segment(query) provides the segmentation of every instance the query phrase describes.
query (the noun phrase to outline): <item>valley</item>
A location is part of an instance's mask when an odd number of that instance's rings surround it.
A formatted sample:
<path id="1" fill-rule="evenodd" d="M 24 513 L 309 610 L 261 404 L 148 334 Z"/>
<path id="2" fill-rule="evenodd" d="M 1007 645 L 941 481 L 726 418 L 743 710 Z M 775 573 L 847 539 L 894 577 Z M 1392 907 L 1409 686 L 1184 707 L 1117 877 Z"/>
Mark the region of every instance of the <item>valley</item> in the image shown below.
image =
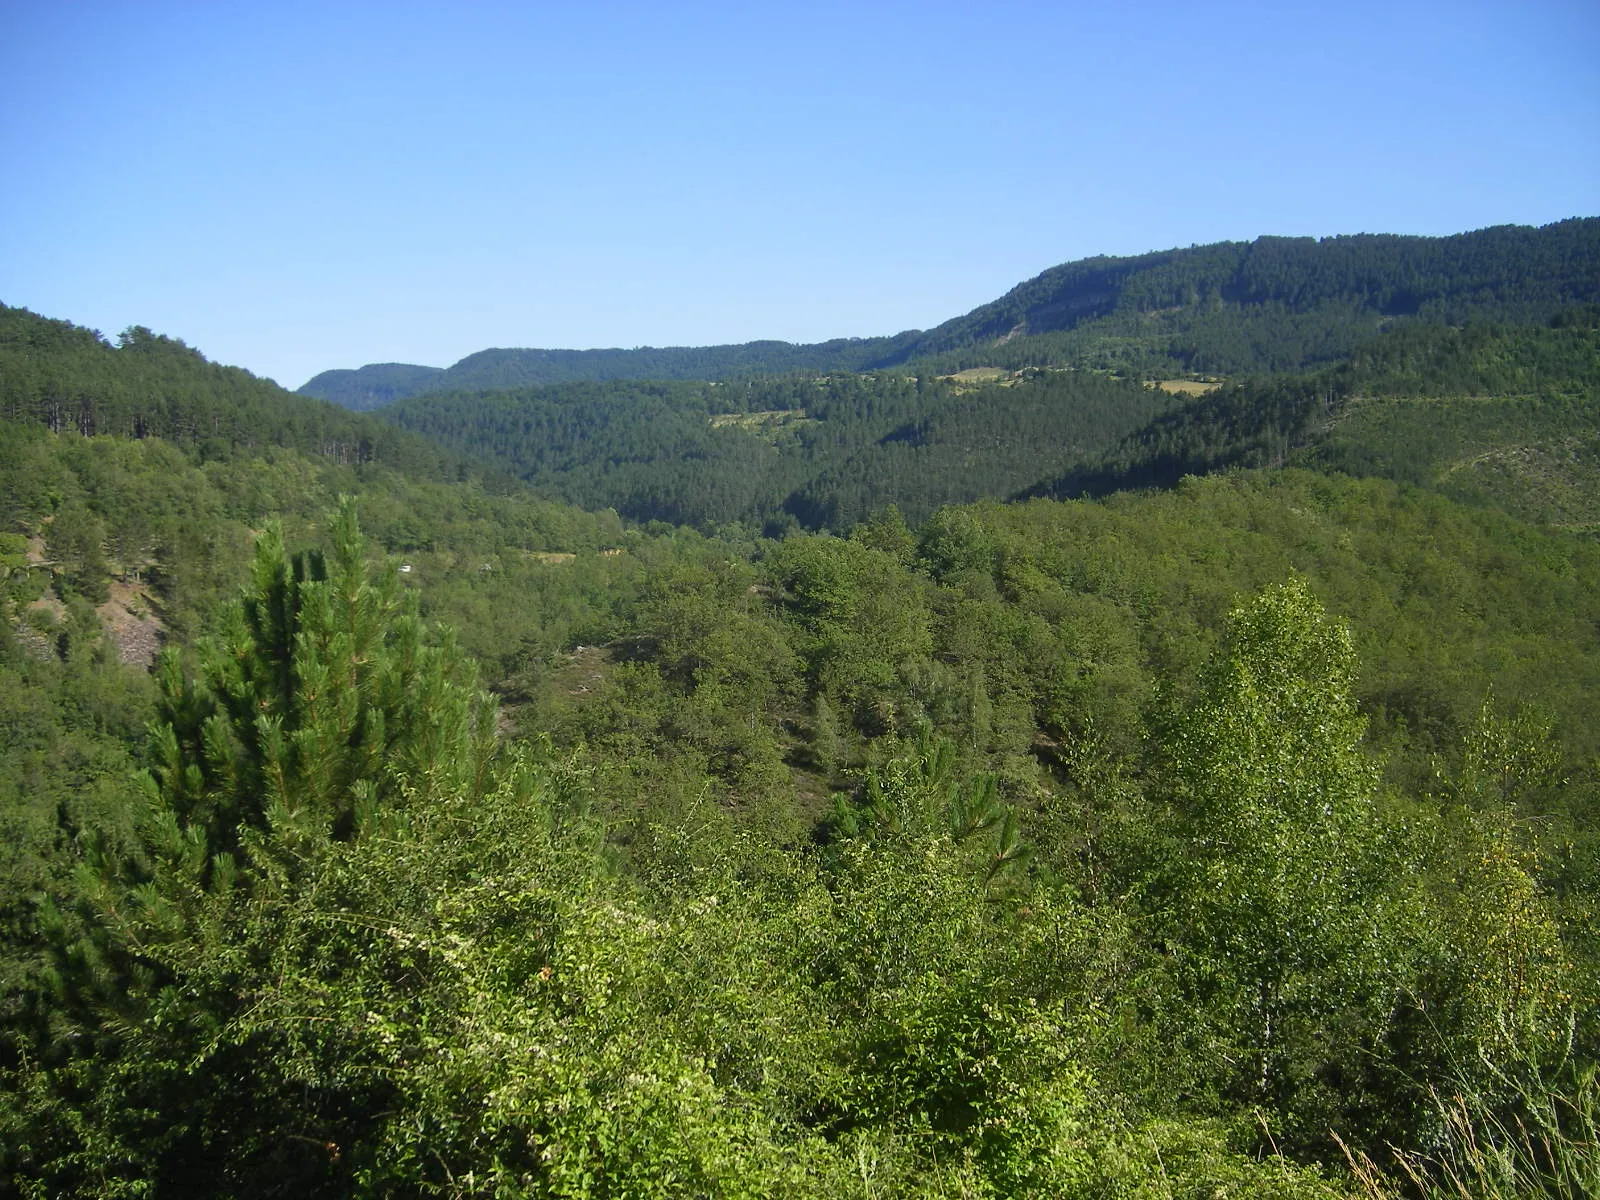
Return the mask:
<path id="1" fill-rule="evenodd" d="M 1271 238 L 1059 265 L 934 330 L 822 342 L 627 350 L 486 350 L 445 369 L 390 363 L 323 372 L 294 394 L 139 326 L 114 341 L 62 319 L 0 308 L 0 1196 L 170 1194 L 1248 1196 L 1586 1195 L 1600 1167 L 1600 218 L 1441 237 Z"/>

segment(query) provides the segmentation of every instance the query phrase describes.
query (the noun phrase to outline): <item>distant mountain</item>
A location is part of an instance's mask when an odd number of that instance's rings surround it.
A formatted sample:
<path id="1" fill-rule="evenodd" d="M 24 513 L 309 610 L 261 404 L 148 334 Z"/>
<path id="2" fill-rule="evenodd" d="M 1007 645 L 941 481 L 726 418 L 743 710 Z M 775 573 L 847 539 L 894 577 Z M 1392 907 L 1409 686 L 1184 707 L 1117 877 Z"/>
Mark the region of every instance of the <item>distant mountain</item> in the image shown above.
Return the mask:
<path id="1" fill-rule="evenodd" d="M 385 406 L 397 400 L 449 385 L 439 382 L 448 373 L 442 368 L 396 363 L 368 364 L 356 370 L 337 369 L 323 372 L 298 389 L 297 393 L 337 403 L 349 410 L 364 411 Z"/>
<path id="2" fill-rule="evenodd" d="M 1372 335 L 1412 320 L 1449 325 L 1473 322 L 1544 323 L 1566 307 L 1600 300 L 1600 219 L 1584 217 L 1536 228 L 1508 225 L 1446 237 L 1359 235 L 1317 239 L 1271 237 L 1121 258 L 1093 258 L 1052 268 L 1000 298 L 921 336 L 912 354 L 951 367 L 986 365 L 1019 367 L 1053 360 L 1094 367 L 1243 374 L 1295 370 L 1343 359 Z"/>
<path id="3" fill-rule="evenodd" d="M 486 350 L 443 370 L 394 363 L 322 373 L 298 390 L 354 408 L 371 408 L 424 392 L 514 389 L 563 382 L 635 379 L 722 379 L 759 374 L 852 371 L 905 367 L 942 373 L 973 367 L 1073 366 L 1150 375 L 1185 373 L 1250 374 L 1299 370 L 1339 361 L 1377 333 L 1415 321 L 1459 326 L 1468 322 L 1543 323 L 1569 305 L 1600 302 L 1600 218 L 1577 218 L 1541 227 L 1503 226 L 1443 238 L 1368 234 L 1317 239 L 1270 237 L 1117 258 L 1100 256 L 1054 267 L 989 303 L 928 331 L 800 345 L 771 341 L 714 347 L 619 350 Z"/>
<path id="4" fill-rule="evenodd" d="M 300 393 L 332 401 L 359 411 L 379 407 L 396 400 L 430 392 L 507 390 L 562 383 L 631 380 L 715 380 L 762 374 L 809 372 L 862 371 L 906 361 L 906 348 L 917 337 L 914 332 L 893 337 L 836 340 L 807 346 L 775 341 L 703 347 L 571 350 L 549 349 L 492 349 L 476 352 L 447 369 L 395 364 L 370 365 L 354 370 L 326 370 L 298 389 Z"/>

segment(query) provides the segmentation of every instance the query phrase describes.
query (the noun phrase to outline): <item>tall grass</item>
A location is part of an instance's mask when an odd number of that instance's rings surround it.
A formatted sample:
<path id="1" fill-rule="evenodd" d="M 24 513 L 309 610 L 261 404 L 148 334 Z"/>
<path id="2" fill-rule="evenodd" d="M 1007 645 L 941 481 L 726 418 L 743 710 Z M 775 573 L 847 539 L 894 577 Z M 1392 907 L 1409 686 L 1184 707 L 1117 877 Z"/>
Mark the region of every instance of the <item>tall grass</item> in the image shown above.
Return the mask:
<path id="1" fill-rule="evenodd" d="M 1440 1146 L 1432 1152 L 1396 1152 L 1394 1169 L 1385 1173 L 1365 1153 L 1345 1151 L 1365 1195 L 1374 1200 L 1419 1197 L 1423 1200 L 1528 1200 L 1539 1196 L 1564 1200 L 1593 1200 L 1600 1195 L 1600 1087 L 1593 1066 L 1579 1071 L 1566 1071 L 1558 1083 L 1533 1074 L 1517 1077 L 1498 1071 L 1498 1097 L 1476 1089 L 1433 1094 L 1440 1122 Z"/>

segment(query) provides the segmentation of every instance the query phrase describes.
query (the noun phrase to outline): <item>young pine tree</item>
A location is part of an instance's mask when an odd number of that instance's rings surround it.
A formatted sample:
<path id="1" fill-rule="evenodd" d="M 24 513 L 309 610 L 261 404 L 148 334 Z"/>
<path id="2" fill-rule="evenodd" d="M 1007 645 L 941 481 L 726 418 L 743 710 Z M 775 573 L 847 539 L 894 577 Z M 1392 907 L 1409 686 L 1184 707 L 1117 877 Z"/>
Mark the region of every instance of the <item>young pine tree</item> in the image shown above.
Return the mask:
<path id="1" fill-rule="evenodd" d="M 342 931 L 385 920 L 395 897 L 375 897 L 368 912 L 350 912 L 337 898 L 352 854 L 377 841 L 406 844 L 407 832 L 446 807 L 459 814 L 487 791 L 495 744 L 494 707 L 449 637 L 431 638 L 390 570 L 373 573 L 351 503 L 344 501 L 333 524 L 330 553 L 289 556 L 275 527 L 259 539 L 250 585 L 221 637 L 200 646 L 193 675 L 170 653 L 159 666 L 161 695 L 149 770 L 138 779 L 135 847 L 87 846 L 72 903 L 46 909 L 42 918 L 56 949 L 51 978 L 59 1020 L 13 1076 L 20 1101 L 0 1117 L 0 1142 L 11 1124 L 16 1148 L 0 1165 L 56 1194 L 159 1188 L 246 1194 L 315 1191 L 337 1177 L 338 1145 L 348 1145 L 389 1102 L 385 1080 L 362 1067 L 364 1030 L 343 1020 L 285 1025 L 270 1018 L 272 999 L 287 989 L 343 1004 L 361 959 Z"/>

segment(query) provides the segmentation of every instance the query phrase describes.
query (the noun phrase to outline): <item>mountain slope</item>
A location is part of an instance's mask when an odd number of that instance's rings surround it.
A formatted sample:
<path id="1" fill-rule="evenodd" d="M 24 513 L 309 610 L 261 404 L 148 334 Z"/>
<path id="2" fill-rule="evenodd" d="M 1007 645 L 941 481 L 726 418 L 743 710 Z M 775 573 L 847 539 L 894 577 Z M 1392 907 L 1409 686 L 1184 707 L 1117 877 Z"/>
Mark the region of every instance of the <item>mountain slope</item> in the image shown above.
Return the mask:
<path id="1" fill-rule="evenodd" d="M 1001 297 L 930 331 L 802 345 L 767 341 L 735 346 L 621 350 L 487 350 L 443 370 L 392 364 L 321 373 L 299 390 L 355 408 L 369 408 L 425 391 L 500 389 L 608 379 L 715 379 L 763 373 L 857 371 L 905 366 L 943 372 L 984 365 L 1004 367 L 1067 365 L 1141 373 L 1200 372 L 1239 374 L 1296 370 L 1340 360 L 1377 332 L 1414 320 L 1451 324 L 1479 321 L 1544 322 L 1566 306 L 1600 302 L 1600 218 L 1577 218 L 1541 227 L 1502 226 L 1446 237 L 1358 235 L 1318 239 L 1270 237 L 1124 257 L 1096 257 L 1053 267 Z"/>
<path id="2" fill-rule="evenodd" d="M 396 363 L 368 364 L 356 370 L 339 369 L 322 372 L 297 390 L 300 394 L 330 401 L 355 411 L 364 411 L 380 407 L 411 395 L 433 390 L 447 372 L 443 368 Z"/>
<path id="3" fill-rule="evenodd" d="M 115 347 L 91 330 L 0 304 L 0 418 L 45 424 L 54 432 L 72 430 L 85 435 L 117 434 L 139 438 L 157 436 L 219 457 L 242 448 L 283 447 L 354 464 L 381 462 L 410 472 L 436 476 L 446 469 L 444 455 L 424 440 L 389 425 L 314 398 L 293 394 L 240 368 L 211 363 L 183 342 L 137 327 L 124 331 Z"/>
<path id="4" fill-rule="evenodd" d="M 300 393 L 334 401 L 352 409 L 369 409 L 425 392 L 504 390 L 561 383 L 624 380 L 711 380 L 763 374 L 857 371 L 903 361 L 912 333 L 894 337 L 840 339 L 806 346 L 773 340 L 705 347 L 570 350 L 554 349 L 488 349 L 469 356 L 447 369 L 386 364 L 323 372 L 299 388 Z"/>
<path id="5" fill-rule="evenodd" d="M 549 495 L 592 509 L 613 508 L 626 517 L 706 526 L 735 521 L 761 525 L 844 528 L 893 503 L 914 521 L 947 503 L 1010 495 L 1107 448 L 1173 403 L 1169 396 L 1128 381 L 1085 372 L 1031 371 L 973 388 L 942 380 L 887 374 L 834 374 L 818 378 L 770 378 L 721 383 L 692 381 L 569 383 L 502 391 L 436 393 L 403 400 L 380 415 L 451 449 L 491 461 Z"/>
<path id="6" fill-rule="evenodd" d="M 924 356 L 1075 332 L 1079 337 L 1035 343 L 1035 349 L 1064 354 L 1107 352 L 1095 341 L 1110 340 L 1154 358 L 1166 357 L 1192 369 L 1235 372 L 1297 368 L 1342 357 L 1386 323 L 1406 317 L 1453 325 L 1470 321 L 1543 322 L 1568 305 L 1600 300 L 1600 219 L 1575 219 L 1538 228 L 1503 226 L 1442 238 L 1366 234 L 1322 239 L 1263 237 L 1251 243 L 1225 243 L 1127 258 L 1095 258 L 1054 267 L 991 303 L 922 335 L 912 353 Z"/>
<path id="7" fill-rule="evenodd" d="M 1231 469 L 1296 463 L 1359 476 L 1376 476 L 1442 491 L 1459 499 L 1501 508 L 1527 520 L 1577 526 L 1600 526 L 1600 320 L 1592 307 L 1560 314 L 1550 327 L 1477 325 L 1464 329 L 1418 324 L 1368 342 L 1345 363 L 1313 374 L 1247 381 L 1217 389 L 1158 416 L 1097 461 L 1084 462 L 1041 492 L 1056 496 L 1101 495 L 1137 487 L 1170 487 L 1183 477 Z"/>

